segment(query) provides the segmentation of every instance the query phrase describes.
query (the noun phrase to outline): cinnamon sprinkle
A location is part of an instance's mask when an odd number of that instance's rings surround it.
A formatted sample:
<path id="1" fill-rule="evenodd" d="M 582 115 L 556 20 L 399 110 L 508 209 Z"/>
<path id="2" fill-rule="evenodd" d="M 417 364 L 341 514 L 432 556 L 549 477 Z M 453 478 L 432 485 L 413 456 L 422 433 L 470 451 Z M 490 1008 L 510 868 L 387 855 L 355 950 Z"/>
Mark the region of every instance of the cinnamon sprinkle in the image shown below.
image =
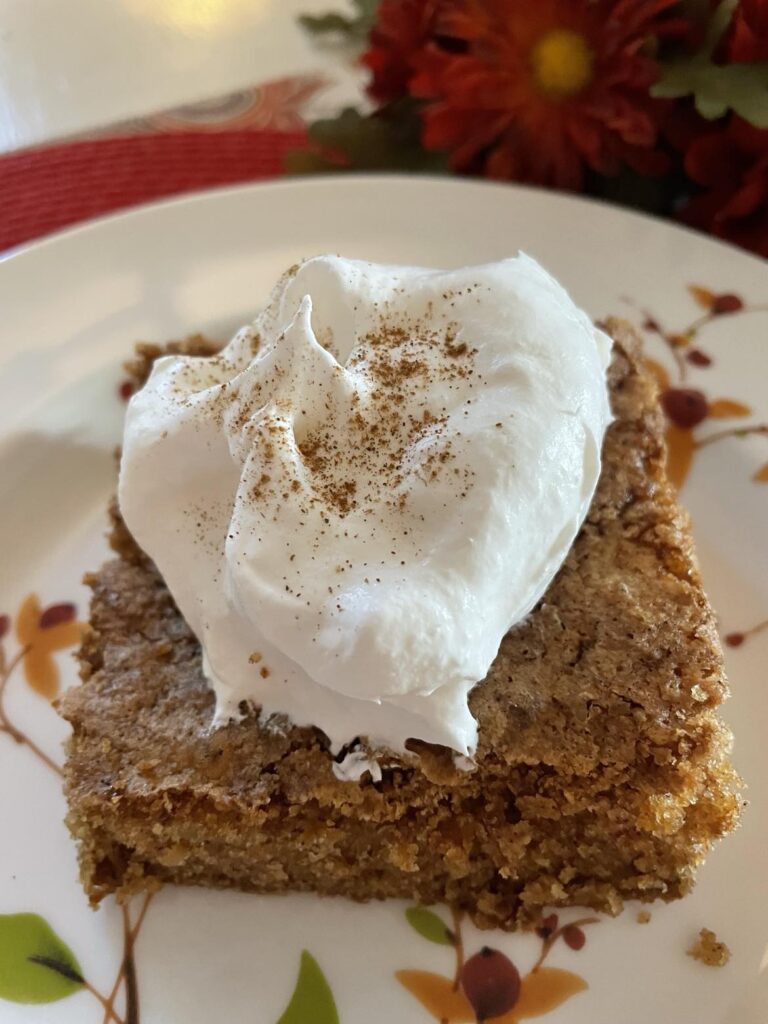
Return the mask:
<path id="1" fill-rule="evenodd" d="M 448 423 L 463 411 L 451 392 L 483 387 L 483 379 L 474 362 L 478 351 L 463 341 L 459 324 L 434 319 L 434 309 L 421 318 L 394 315 L 384 302 L 373 327 L 357 340 L 343 367 L 328 368 L 333 375 L 326 391 L 316 391 L 306 408 L 296 409 L 283 383 L 288 369 L 280 360 L 265 354 L 268 370 L 256 386 L 242 384 L 240 377 L 223 380 L 208 409 L 220 430 L 241 435 L 263 469 L 247 488 L 238 492 L 236 503 L 254 503 L 278 523 L 284 502 L 299 510 L 298 526 L 312 525 L 319 547 L 330 532 L 339 540 L 344 523 L 353 514 L 365 517 L 367 530 L 387 527 L 400 536 L 390 537 L 395 551 L 401 538 L 409 537 L 423 517 L 409 509 L 414 479 L 429 487 L 443 480 L 445 507 L 468 496 L 475 474 L 460 458 L 461 433 Z M 331 328 L 318 325 L 315 336 L 330 351 L 335 341 Z M 299 575 L 283 580 L 285 592 L 299 598 L 302 589 Z M 264 343 L 256 335 L 249 339 L 254 350 Z M 211 376 L 220 380 L 228 374 L 224 366 Z M 465 397 L 463 413 L 467 415 L 473 399 Z M 421 556 L 410 545 L 407 558 Z M 202 521 L 198 525 L 201 537 L 207 532 Z M 383 511 L 394 517 L 381 519 Z"/>

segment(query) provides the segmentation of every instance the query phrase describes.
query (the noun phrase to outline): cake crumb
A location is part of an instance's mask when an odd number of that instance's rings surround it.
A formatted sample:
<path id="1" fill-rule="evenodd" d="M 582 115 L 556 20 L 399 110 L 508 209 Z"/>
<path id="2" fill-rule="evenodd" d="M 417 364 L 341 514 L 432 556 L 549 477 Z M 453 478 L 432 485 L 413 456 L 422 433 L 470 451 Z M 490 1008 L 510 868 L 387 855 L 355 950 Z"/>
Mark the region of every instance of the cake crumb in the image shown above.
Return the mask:
<path id="1" fill-rule="evenodd" d="M 730 961 L 731 953 L 726 944 L 718 940 L 714 932 L 706 928 L 702 928 L 699 933 L 699 938 L 688 951 L 688 955 L 708 966 L 723 967 Z"/>
<path id="2" fill-rule="evenodd" d="M 642 924 L 646 924 L 650 922 L 651 918 L 651 913 L 646 910 L 641 910 L 637 915 L 637 923 Z"/>
<path id="3" fill-rule="evenodd" d="M 260 652 L 253 652 L 249 657 L 249 663 L 253 664 L 257 664 L 262 661 L 262 656 Z"/>

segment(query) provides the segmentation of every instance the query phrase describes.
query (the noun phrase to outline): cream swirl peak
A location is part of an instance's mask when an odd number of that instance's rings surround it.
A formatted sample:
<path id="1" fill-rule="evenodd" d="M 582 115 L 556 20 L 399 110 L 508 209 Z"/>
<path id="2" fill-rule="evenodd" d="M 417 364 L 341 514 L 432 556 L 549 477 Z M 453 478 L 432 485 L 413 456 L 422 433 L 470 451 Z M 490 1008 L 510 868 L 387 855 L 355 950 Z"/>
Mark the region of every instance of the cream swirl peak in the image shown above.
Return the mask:
<path id="1" fill-rule="evenodd" d="M 139 545 L 154 559 L 181 611 L 202 644 L 204 672 L 217 694 L 217 718 L 235 717 L 242 700 L 261 706 L 263 719 L 275 714 L 325 731 L 334 750 L 359 736 L 399 753 L 412 737 L 472 755 L 478 735 L 467 701 L 470 689 L 486 675 L 506 631 L 530 612 L 556 574 L 582 524 L 598 480 L 602 439 L 611 417 L 605 376 L 611 343 L 534 260 L 522 255 L 492 264 L 450 271 L 378 265 L 328 256 L 309 259 L 283 276 L 263 313 L 213 358 L 163 357 L 128 408 L 119 489 L 120 508 Z"/>

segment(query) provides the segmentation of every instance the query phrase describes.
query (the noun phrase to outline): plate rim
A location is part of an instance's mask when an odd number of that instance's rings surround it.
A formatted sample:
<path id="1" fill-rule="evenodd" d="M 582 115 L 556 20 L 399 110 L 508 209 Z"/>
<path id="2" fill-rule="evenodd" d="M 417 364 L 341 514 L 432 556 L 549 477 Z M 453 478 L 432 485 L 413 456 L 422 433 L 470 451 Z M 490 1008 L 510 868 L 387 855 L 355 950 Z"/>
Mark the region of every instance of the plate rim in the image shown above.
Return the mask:
<path id="1" fill-rule="evenodd" d="M 100 232 L 115 232 L 107 235 L 110 245 L 104 255 L 109 260 L 112 246 L 137 224 L 137 232 L 157 231 L 155 216 L 168 208 L 188 208 L 193 211 L 193 216 L 199 216 L 205 204 L 210 204 L 210 210 L 215 213 L 218 202 L 227 197 L 241 198 L 246 204 L 251 201 L 248 197 L 253 196 L 256 203 L 268 201 L 268 195 L 286 192 L 295 194 L 296 189 L 334 194 L 340 186 L 345 189 L 362 185 L 375 187 L 382 182 L 389 186 L 402 186 L 412 196 L 411 187 L 415 187 L 418 191 L 427 191 L 431 185 L 438 185 L 447 196 L 450 191 L 468 194 L 471 202 L 473 194 L 480 196 L 498 194 L 500 201 L 504 202 L 502 190 L 507 194 L 514 210 L 516 201 L 524 201 L 526 196 L 534 195 L 542 200 L 555 218 L 559 209 L 569 212 L 575 202 L 577 208 L 588 213 L 597 206 L 629 215 L 629 227 L 639 220 L 642 224 L 642 230 L 650 229 L 648 237 L 672 238 L 679 232 L 690 239 L 714 243 L 715 249 L 704 249 L 707 258 L 727 264 L 753 268 L 758 265 L 768 270 L 768 262 L 736 248 L 683 227 L 651 216 L 603 202 L 593 198 L 553 192 L 544 189 L 521 186 L 510 187 L 506 184 L 436 176 L 381 175 L 360 175 L 339 174 L 316 178 L 283 178 L 191 192 L 125 209 L 69 227 L 23 245 L 0 256 L 0 280 L 3 266 L 15 266 L 21 257 L 20 269 L 29 267 L 30 278 L 34 279 L 39 273 L 39 264 L 34 263 L 35 256 L 58 259 L 66 254 L 66 245 L 83 243 L 92 249 L 98 246 Z M 597 957 L 591 961 L 593 974 L 588 976 L 596 992 L 600 993 L 598 983 L 603 987 L 601 992 L 613 995 L 614 983 L 604 979 L 605 961 Z M 391 1014 L 398 1007 L 388 984 L 381 1011 L 374 1006 L 374 1015 L 378 1021 L 379 1012 Z M 336 981 L 329 970 L 335 994 L 344 994 L 353 982 L 346 974 L 340 973 Z M 721 987 L 726 988 L 730 999 L 744 994 L 746 988 L 734 986 L 730 980 L 716 978 Z M 683 967 L 678 966 L 670 976 L 676 986 L 688 984 L 688 975 L 683 976 Z M 143 984 L 150 985 L 145 979 L 159 971 L 159 965 L 148 963 L 141 971 Z M 76 924 L 72 932 L 85 949 L 85 935 Z M 745 264 L 728 256 L 728 250 L 733 250 L 748 258 Z M 672 924 L 662 925 L 661 934 L 669 941 Z M 673 229 L 672 236 L 667 236 L 657 230 L 659 226 Z M 328 964 L 338 967 L 340 962 L 334 953 Z M 650 964 L 654 955 L 640 952 L 639 957 L 640 963 L 646 955 Z M 54 904 L 41 908 L 46 915 L 53 911 Z M 625 921 L 631 924 L 631 908 L 625 912 Z M 109 952 L 116 952 L 119 946 L 108 944 Z M 689 961 L 680 953 L 679 961 L 687 965 Z M 391 943 L 395 940 L 387 933 L 386 943 Z M 678 921 L 686 921 L 685 915 L 678 914 Z M 89 932 L 88 943 L 96 946 Z M 298 940 L 293 953 L 303 944 Z M 47 1011 L 43 1009 L 41 1018 L 47 1018 Z M 578 1020 L 584 1011 L 575 1011 Z M 601 1004 L 601 997 L 598 993 L 598 1012 Z M 502 948 L 509 948 L 506 938 Z M 680 911 L 681 903 L 672 908 Z M 619 942 L 625 941 L 619 931 Z M 272 988 L 275 983 L 269 982 L 268 989 Z M 4 340 L 0 339 L 0 353 Z M 51 578 L 46 569 L 46 579 Z M 442 201 L 438 197 L 435 206 Z M 706 921 L 710 919 L 708 908 Z M 60 251 L 56 246 L 65 246 Z M 4 434 L 0 430 L 0 441 Z M 720 252 L 724 245 L 726 252 Z M 749 979 L 754 976 L 750 970 Z M 28 782 L 24 788 L 28 792 Z M 682 245 L 683 240 L 675 244 Z"/>
<path id="2" fill-rule="evenodd" d="M 146 218 L 170 208 L 215 203 L 219 199 L 269 192 L 304 190 L 332 190 L 341 185 L 354 188 L 384 186 L 410 188 L 422 186 L 491 193 L 530 196 L 564 208 L 571 207 L 608 212 L 635 223 L 653 227 L 694 244 L 704 245 L 727 256 L 741 258 L 768 274 L 768 260 L 728 242 L 659 215 L 626 207 L 597 197 L 521 183 L 435 174 L 373 173 L 342 172 L 311 176 L 289 175 L 206 189 L 194 190 L 124 208 L 65 227 L 0 252 L 0 274 L 7 265 L 54 247 L 122 223 Z"/>

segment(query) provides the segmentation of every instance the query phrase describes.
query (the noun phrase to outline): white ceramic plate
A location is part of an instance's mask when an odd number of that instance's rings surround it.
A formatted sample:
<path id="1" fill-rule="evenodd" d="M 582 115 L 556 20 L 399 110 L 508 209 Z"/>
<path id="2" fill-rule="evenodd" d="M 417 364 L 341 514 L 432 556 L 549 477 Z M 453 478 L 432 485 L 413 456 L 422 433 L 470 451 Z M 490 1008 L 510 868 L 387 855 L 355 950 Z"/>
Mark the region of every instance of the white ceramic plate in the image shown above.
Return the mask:
<path id="1" fill-rule="evenodd" d="M 768 842 L 765 661 L 768 657 L 768 630 L 746 632 L 768 618 L 768 483 L 758 480 L 768 459 L 768 436 L 755 428 L 768 417 L 768 273 L 764 264 L 733 249 L 660 222 L 585 201 L 518 188 L 415 178 L 343 178 L 270 184 L 193 196 L 108 219 L 14 253 L 0 264 L 0 611 L 10 616 L 2 643 L 7 667 L 24 642 L 33 654 L 6 674 L 0 753 L 0 996 L 51 1001 L 32 1005 L 0 998 L 1 1022 L 128 1022 L 273 1024 L 282 1018 L 303 964 L 297 1000 L 283 1019 L 288 1024 L 406 1024 L 470 1020 L 459 999 L 449 1003 L 456 952 L 419 934 L 399 902 L 361 906 L 310 897 L 264 897 L 166 888 L 150 904 L 137 939 L 123 935 L 124 914 L 110 901 L 94 915 L 78 886 L 74 849 L 65 830 L 59 781 L 43 755 L 60 764 L 66 730 L 43 695 L 75 680 L 68 648 L 77 631 L 68 602 L 84 617 L 87 597 L 80 574 L 102 560 L 106 503 L 115 483 L 111 451 L 121 435 L 120 365 L 136 339 L 162 340 L 200 329 L 222 337 L 253 316 L 280 272 L 301 257 L 326 251 L 376 260 L 446 266 L 497 259 L 522 247 L 543 262 L 593 316 L 620 313 L 641 325 L 650 313 L 667 337 L 648 329 L 648 351 L 672 380 L 704 392 L 706 418 L 691 430 L 676 430 L 677 459 L 692 458 L 683 498 L 691 510 L 704 576 L 725 634 L 743 634 L 727 652 L 734 694 L 724 713 L 736 732 L 736 763 L 750 784 L 750 803 L 741 830 L 714 850 L 690 899 L 653 909 L 650 924 L 637 924 L 637 907 L 584 928 L 586 943 L 578 951 L 562 937 L 550 951 L 546 966 L 570 973 L 554 975 L 547 1020 L 580 1024 L 696 1021 L 700 1024 L 765 1024 L 768 1014 L 766 849 Z M 479 933 L 464 922 L 461 932 L 467 957 L 485 944 L 505 953 L 525 976 L 542 948 L 538 936 Z M 724 939 L 734 955 L 723 969 L 706 968 L 685 954 L 702 926 Z M 424 977 L 396 971 L 428 971 L 442 1004 L 429 1011 L 412 992 L 426 992 Z M 103 1005 L 116 982 L 115 1017 Z M 135 925 L 143 903 L 137 899 L 126 912 Z M 40 748 L 12 741 L 14 727 Z M 574 911 L 560 913 L 560 925 L 580 916 Z"/>

